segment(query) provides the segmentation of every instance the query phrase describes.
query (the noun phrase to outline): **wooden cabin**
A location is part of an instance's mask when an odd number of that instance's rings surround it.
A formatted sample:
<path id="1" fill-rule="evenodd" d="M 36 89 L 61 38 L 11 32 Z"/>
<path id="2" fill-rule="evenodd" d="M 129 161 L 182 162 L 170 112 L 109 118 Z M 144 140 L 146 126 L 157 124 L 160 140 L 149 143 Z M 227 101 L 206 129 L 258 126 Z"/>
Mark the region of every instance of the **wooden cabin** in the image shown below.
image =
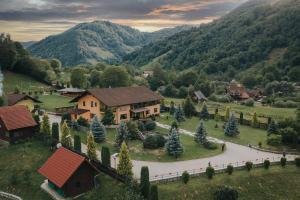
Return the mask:
<path id="1" fill-rule="evenodd" d="M 42 102 L 28 95 L 24 94 L 8 94 L 7 98 L 8 102 L 8 106 L 19 105 L 23 105 L 27 107 L 30 112 L 32 112 L 33 111 L 35 106 L 34 105 L 38 103 L 42 103 Z"/>

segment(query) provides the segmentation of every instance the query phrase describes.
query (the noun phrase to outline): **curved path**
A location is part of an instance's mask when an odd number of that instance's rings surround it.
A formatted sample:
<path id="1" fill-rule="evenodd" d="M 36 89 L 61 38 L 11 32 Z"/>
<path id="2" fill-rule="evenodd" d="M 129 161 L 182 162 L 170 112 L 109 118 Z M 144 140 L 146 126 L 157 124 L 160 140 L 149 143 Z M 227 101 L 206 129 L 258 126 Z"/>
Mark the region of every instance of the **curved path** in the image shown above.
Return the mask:
<path id="1" fill-rule="evenodd" d="M 221 169 L 226 168 L 227 164 L 231 164 L 235 167 L 244 166 L 246 161 L 250 161 L 254 163 L 254 164 L 261 163 L 266 159 L 268 159 L 272 162 L 279 161 L 282 156 L 281 154 L 270 153 L 257 150 L 241 145 L 229 142 L 226 142 L 212 137 L 208 137 L 209 140 L 219 143 L 226 143 L 226 151 L 218 155 L 212 157 L 190 160 L 185 161 L 167 162 L 158 162 L 146 161 L 132 160 L 133 166 L 134 177 L 138 179 L 140 178 L 140 171 L 142 166 L 148 166 L 149 169 L 150 179 L 152 181 L 164 179 L 172 177 L 176 177 L 181 175 L 183 171 L 187 171 L 191 174 L 199 173 L 204 172 L 209 163 L 216 169 Z M 50 122 L 60 122 L 60 116 L 49 115 Z M 178 129 L 180 133 L 192 136 L 195 134 L 193 133 L 182 129 Z M 168 125 L 157 123 L 157 126 L 168 129 L 171 127 Z M 295 155 L 287 155 L 287 160 L 294 160 Z M 116 162 L 112 157 L 112 167 L 116 167 Z M 86 145 L 82 144 L 83 152 L 87 151 L 86 150 Z M 98 156 L 100 156 L 100 152 L 98 152 Z"/>

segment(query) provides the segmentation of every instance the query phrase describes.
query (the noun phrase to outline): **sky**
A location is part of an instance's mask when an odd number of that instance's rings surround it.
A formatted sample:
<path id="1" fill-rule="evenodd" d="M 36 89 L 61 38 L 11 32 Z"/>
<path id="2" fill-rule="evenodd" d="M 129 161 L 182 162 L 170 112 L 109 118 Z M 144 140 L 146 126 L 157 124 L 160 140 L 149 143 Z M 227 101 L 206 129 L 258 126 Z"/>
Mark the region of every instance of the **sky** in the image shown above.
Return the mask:
<path id="1" fill-rule="evenodd" d="M 79 23 L 86 22 L 91 22 L 97 20 L 107 20 L 112 22 L 130 26 L 140 30 L 150 32 L 165 28 L 188 24 L 193 25 L 198 25 L 204 23 L 208 23 L 224 15 L 247 0 L 0 0 L 0 32 L 9 33 L 15 41 L 36 41 L 44 38 L 49 35 L 58 34 Z"/>

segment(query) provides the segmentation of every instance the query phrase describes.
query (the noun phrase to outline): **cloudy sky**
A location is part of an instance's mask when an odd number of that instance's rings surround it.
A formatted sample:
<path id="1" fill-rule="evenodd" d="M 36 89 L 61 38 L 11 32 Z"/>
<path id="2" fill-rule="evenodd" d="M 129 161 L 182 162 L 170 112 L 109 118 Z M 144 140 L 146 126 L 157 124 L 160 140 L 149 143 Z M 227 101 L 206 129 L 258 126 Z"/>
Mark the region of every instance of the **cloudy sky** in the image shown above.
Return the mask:
<path id="1" fill-rule="evenodd" d="M 196 24 L 207 23 L 222 16 L 247 0 L 0 0 L 0 32 L 10 33 L 14 40 L 24 41 L 39 40 L 49 35 L 60 33 L 78 23 L 85 22 L 90 22 L 96 20 L 108 20 L 117 23 L 131 26 L 143 31 L 154 31 L 163 28 L 186 24 Z"/>

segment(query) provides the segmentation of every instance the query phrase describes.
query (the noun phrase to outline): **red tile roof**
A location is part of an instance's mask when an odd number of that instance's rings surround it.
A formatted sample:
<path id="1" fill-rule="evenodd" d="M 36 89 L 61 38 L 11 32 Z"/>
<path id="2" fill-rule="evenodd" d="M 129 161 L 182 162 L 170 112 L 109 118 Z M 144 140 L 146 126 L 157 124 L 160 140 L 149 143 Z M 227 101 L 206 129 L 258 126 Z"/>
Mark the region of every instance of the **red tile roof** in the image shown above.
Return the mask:
<path id="1" fill-rule="evenodd" d="M 85 157 L 82 156 L 63 147 L 61 147 L 50 157 L 38 171 L 41 174 L 60 188 L 65 184 L 68 180 L 81 165 L 85 160 Z"/>
<path id="2" fill-rule="evenodd" d="M 81 96 L 77 97 L 70 102 L 75 102 L 83 96 L 87 95 L 85 94 L 90 94 L 96 97 L 96 98 L 107 106 L 110 107 L 118 106 L 127 105 L 138 103 L 142 103 L 146 102 L 162 100 L 164 98 L 163 97 L 147 88 L 148 87 L 141 86 L 137 87 L 130 87 L 110 88 L 106 88 L 92 89 L 88 90 L 83 94 Z"/>
<path id="3" fill-rule="evenodd" d="M 8 104 L 9 106 L 14 105 L 18 102 L 22 100 L 29 99 L 30 99 L 34 102 L 36 103 L 40 103 L 42 102 L 28 95 L 22 94 L 8 94 L 7 98 L 8 100 Z"/>
<path id="4" fill-rule="evenodd" d="M 36 126 L 37 124 L 35 120 L 33 118 L 30 112 L 25 106 L 21 105 L 16 105 L 14 106 L 10 106 L 0 107 L 0 120 L 2 121 L 5 128 L 8 131 L 24 128 Z"/>

